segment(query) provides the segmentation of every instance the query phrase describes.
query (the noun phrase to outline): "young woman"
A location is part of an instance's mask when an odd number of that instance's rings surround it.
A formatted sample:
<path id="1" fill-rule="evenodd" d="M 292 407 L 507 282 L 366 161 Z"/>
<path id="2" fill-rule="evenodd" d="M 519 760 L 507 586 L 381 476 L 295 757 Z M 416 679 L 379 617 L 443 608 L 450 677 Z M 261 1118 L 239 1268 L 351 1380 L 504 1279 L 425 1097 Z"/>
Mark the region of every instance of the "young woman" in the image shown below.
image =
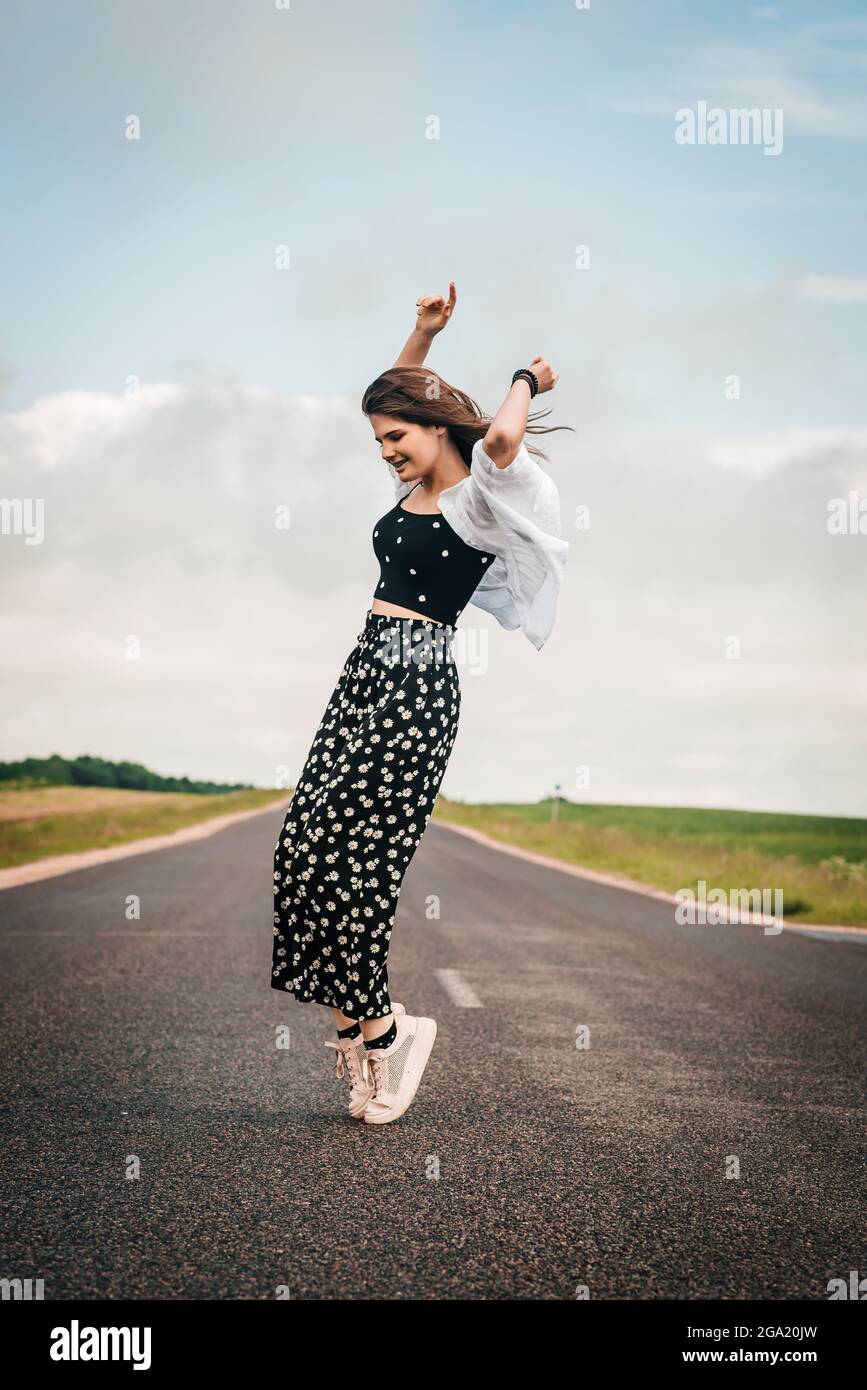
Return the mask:
<path id="1" fill-rule="evenodd" d="M 389 995 L 387 957 L 402 880 L 429 821 L 458 728 L 460 689 L 451 647 L 458 618 L 469 601 L 495 616 L 503 627 L 521 630 L 538 650 L 551 632 L 568 546 L 561 536 L 558 492 L 523 441 L 525 434 L 572 427 L 528 425 L 530 400 L 556 385 L 557 374 L 541 356 L 516 372 L 502 404 L 492 420 L 465 394 L 422 366 L 434 337 L 450 319 L 457 299 L 453 281 L 448 302 L 434 296 L 418 300 L 418 320 L 396 365 L 369 385 L 361 403 L 394 483 L 396 504 L 373 528 L 372 544 L 380 569 L 371 607 L 326 708 L 288 808 L 274 857 L 275 903 L 271 987 L 330 1008 L 334 1021 L 337 1076 L 349 1079 L 349 1114 L 371 1124 L 389 1123 L 405 1113 L 416 1093 L 436 1035 L 435 1020 L 411 1015 Z"/>

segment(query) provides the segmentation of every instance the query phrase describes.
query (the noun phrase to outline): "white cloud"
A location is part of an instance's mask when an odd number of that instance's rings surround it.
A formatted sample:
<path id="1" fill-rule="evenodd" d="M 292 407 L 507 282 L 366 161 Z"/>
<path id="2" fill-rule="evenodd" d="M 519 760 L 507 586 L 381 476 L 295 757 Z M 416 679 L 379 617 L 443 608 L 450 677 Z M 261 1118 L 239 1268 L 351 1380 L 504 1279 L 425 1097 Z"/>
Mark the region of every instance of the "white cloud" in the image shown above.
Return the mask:
<path id="1" fill-rule="evenodd" d="M 801 298 L 821 302 L 867 304 L 867 277 L 852 277 L 806 274 L 796 283 L 796 291 Z"/>
<path id="2" fill-rule="evenodd" d="M 59 466 L 74 467 L 83 451 L 95 452 L 108 446 L 111 441 L 141 424 L 142 417 L 179 398 L 182 388 L 168 383 L 147 386 L 142 395 L 125 398 L 104 392 L 67 391 L 35 400 L 31 405 L 13 414 L 0 416 L 0 448 L 14 454 L 16 437 L 26 460 L 37 469 L 52 469 Z"/>
<path id="3" fill-rule="evenodd" d="M 799 428 L 795 427 L 755 437 L 713 440 L 708 445 L 707 456 L 715 466 L 740 472 L 757 479 L 771 473 L 805 464 L 826 470 L 830 460 L 836 460 L 834 481 L 842 485 L 864 487 L 867 482 L 867 429 Z"/>
<path id="4" fill-rule="evenodd" d="M 782 108 L 786 127 L 836 139 L 867 140 L 867 109 L 861 77 L 864 61 L 864 27 L 837 30 L 830 25 L 776 34 L 772 52 L 765 43 L 709 39 L 699 44 L 672 42 L 663 49 L 658 77 L 648 84 L 646 71 L 639 72 L 633 86 L 626 75 L 618 87 L 609 81 L 597 97 L 602 107 L 633 114 L 656 114 L 673 120 L 675 111 L 700 99 L 717 108 Z M 847 87 L 846 76 L 855 78 Z"/>
<path id="5" fill-rule="evenodd" d="M 96 393 L 64 393 L 0 418 L 1 492 L 46 498 L 46 542 L 36 548 L 2 537 L 6 575 L 4 755 L 89 752 L 141 761 L 163 772 L 271 783 L 282 764 L 295 776 L 372 597 L 376 574 L 369 533 L 394 499 L 371 432 L 354 399 L 287 396 L 247 387 L 179 387 L 163 382 L 132 403 Z M 864 646 L 852 637 L 867 626 L 864 540 L 826 533 L 825 499 L 863 475 L 865 430 L 796 430 L 710 442 L 698 433 L 636 430 L 628 442 L 600 434 L 575 469 L 549 440 L 572 551 L 555 631 L 542 653 L 470 607 L 460 625 L 488 635 L 489 665 L 481 675 L 463 667 L 461 727 L 443 787 L 446 794 L 469 798 L 536 799 L 557 781 L 575 798 L 862 812 L 866 735 L 858 711 L 867 678 Z M 577 533 L 571 523 L 578 502 L 590 504 L 591 530 Z M 587 763 L 593 780 L 586 796 L 575 787 L 575 767 Z M 741 660 L 725 660 L 725 640 L 734 633 L 741 640 Z M 275 506 L 290 506 L 290 530 L 274 527 Z M 141 659 L 127 661 L 124 645 L 131 634 L 141 642 Z"/>

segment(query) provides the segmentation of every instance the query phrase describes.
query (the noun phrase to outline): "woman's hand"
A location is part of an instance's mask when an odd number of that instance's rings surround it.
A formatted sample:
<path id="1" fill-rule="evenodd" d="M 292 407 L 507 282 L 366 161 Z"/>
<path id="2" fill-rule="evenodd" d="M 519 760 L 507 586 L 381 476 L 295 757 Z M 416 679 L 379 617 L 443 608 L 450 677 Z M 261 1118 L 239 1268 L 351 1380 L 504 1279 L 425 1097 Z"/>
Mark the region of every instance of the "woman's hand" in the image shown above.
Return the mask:
<path id="1" fill-rule="evenodd" d="M 489 426 L 484 438 L 483 447 L 485 452 L 499 469 L 507 468 L 516 456 L 527 429 L 528 415 L 531 399 L 529 387 L 530 383 L 526 377 L 520 377 L 513 382 L 503 403 Z M 549 391 L 558 383 L 559 375 L 543 356 L 535 356 L 528 366 L 538 380 L 538 393 Z"/>
<path id="2" fill-rule="evenodd" d="M 537 355 L 529 364 L 529 368 L 537 378 L 539 394 L 553 389 L 559 379 L 559 375 L 545 358 Z"/>
<path id="3" fill-rule="evenodd" d="M 423 296 L 416 301 L 418 312 L 415 326 L 395 363 L 396 367 L 419 366 L 423 364 L 434 338 L 445 326 L 450 318 L 456 303 L 456 291 L 455 284 L 452 280 L 449 287 L 449 297 L 447 302 L 440 296 Z"/>
<path id="4" fill-rule="evenodd" d="M 456 284 L 452 281 L 449 286 L 449 297 L 447 302 L 440 296 L 425 296 L 417 300 L 418 314 L 416 324 L 416 330 L 432 337 L 443 329 L 448 322 L 456 304 Z"/>

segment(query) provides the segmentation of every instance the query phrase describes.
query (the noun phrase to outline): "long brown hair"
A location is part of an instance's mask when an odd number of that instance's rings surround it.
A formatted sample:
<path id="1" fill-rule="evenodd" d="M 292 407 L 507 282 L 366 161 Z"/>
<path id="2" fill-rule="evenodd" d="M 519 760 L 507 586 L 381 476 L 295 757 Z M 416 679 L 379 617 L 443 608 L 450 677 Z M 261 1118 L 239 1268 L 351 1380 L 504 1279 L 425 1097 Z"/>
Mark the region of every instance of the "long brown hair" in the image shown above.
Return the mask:
<path id="1" fill-rule="evenodd" d="M 491 421 L 473 398 L 445 381 L 439 374 L 423 366 L 392 367 L 383 373 L 365 390 L 361 405 L 362 412 L 368 417 L 375 414 L 397 417 L 418 425 L 445 425 L 465 463 L 470 466 L 474 442 L 485 437 Z M 545 426 L 527 423 L 527 433 L 546 433 L 564 429 L 572 430 L 571 425 Z M 547 461 L 547 454 L 529 444 L 527 452 Z M 529 414 L 528 420 L 537 420 L 551 413 L 550 409 Z"/>

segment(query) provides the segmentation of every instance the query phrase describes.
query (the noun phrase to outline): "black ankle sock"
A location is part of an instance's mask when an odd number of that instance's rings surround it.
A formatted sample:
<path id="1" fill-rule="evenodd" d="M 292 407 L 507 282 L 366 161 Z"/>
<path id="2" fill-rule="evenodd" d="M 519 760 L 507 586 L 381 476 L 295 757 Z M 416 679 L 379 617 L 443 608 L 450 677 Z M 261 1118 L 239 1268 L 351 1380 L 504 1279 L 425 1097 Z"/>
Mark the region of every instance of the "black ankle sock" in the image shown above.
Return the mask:
<path id="1" fill-rule="evenodd" d="M 392 1023 L 389 1029 L 378 1037 L 369 1041 L 365 1039 L 365 1050 L 378 1050 L 387 1048 L 395 1041 L 397 1031 L 395 1018 Z"/>
<path id="2" fill-rule="evenodd" d="M 361 1033 L 360 1024 L 356 1022 L 346 1029 L 338 1031 L 337 1035 L 340 1040 L 349 1039 L 358 1037 Z"/>

